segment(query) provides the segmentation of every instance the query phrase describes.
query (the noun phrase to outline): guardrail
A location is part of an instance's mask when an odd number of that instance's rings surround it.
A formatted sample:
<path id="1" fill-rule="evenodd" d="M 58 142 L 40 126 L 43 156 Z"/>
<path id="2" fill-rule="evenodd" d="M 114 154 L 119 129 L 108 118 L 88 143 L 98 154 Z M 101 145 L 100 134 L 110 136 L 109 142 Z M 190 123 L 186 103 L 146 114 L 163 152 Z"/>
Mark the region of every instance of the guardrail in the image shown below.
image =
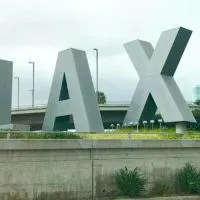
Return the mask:
<path id="1" fill-rule="evenodd" d="M 25 109 L 31 109 L 42 108 L 47 106 L 47 104 L 39 104 L 34 106 L 30 105 L 21 105 L 18 107 L 14 106 L 13 108 L 12 106 L 12 110 Z M 100 104 L 98 105 L 103 107 L 104 106 L 127 106 L 131 103 L 128 101 L 122 101 L 118 102 L 120 101 L 116 102 L 112 101 L 110 102 L 105 103 L 107 104 Z"/>
<path id="2" fill-rule="evenodd" d="M 129 101 L 123 101 L 119 102 L 108 102 L 105 104 L 99 104 L 99 107 L 110 107 L 108 106 L 113 107 L 127 107 L 131 104 L 130 103 Z M 23 110 L 27 109 L 31 110 L 36 109 L 46 108 L 47 104 L 39 104 L 34 106 L 30 105 L 22 105 L 18 107 L 14 106 L 13 108 L 12 106 L 12 110 L 21 110 L 25 109 Z M 195 109 L 200 107 L 199 105 L 188 103 L 188 105 L 191 109 Z"/>
<path id="3" fill-rule="evenodd" d="M 46 104 L 39 104 L 34 106 L 30 105 L 22 105 L 18 107 L 14 106 L 16 107 L 12 107 L 12 110 L 25 109 L 33 109 L 45 107 L 48 105 Z"/>

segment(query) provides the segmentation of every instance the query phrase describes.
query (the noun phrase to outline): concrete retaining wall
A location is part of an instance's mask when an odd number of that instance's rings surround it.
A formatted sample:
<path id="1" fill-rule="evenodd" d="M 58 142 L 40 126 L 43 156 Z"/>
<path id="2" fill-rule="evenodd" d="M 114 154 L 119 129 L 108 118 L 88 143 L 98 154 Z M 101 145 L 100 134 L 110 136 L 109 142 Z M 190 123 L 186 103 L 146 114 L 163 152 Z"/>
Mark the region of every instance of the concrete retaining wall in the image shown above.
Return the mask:
<path id="1" fill-rule="evenodd" d="M 199 167 L 200 167 L 200 141 L 196 140 L 98 140 L 94 141 L 90 140 L 0 140 L 0 200 L 37 200 L 86 200 L 99 198 L 117 196 L 113 174 L 116 170 L 126 166 L 131 169 L 135 168 L 136 166 L 141 168 L 148 179 L 149 187 L 156 180 L 162 178 L 171 177 L 176 169 L 182 167 L 188 161 Z"/>

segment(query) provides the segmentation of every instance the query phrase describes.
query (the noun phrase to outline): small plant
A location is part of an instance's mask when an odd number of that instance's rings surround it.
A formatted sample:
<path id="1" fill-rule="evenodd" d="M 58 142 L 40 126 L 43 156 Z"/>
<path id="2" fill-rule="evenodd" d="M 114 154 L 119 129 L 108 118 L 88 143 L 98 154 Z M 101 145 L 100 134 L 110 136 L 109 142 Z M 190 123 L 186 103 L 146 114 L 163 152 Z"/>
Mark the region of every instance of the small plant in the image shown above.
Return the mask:
<path id="1" fill-rule="evenodd" d="M 137 197 L 141 196 L 142 192 L 146 191 L 145 190 L 145 185 L 147 182 L 143 175 L 137 167 L 133 170 L 128 170 L 126 166 L 125 169 L 120 169 L 120 170 L 116 172 L 116 176 L 115 176 L 118 189 L 120 190 L 121 195 L 131 197 Z"/>
<path id="2" fill-rule="evenodd" d="M 180 169 L 177 173 L 177 178 L 176 183 L 177 181 L 177 187 L 180 191 L 181 193 L 190 194 L 200 194 L 200 171 L 195 168 L 194 166 L 189 163 L 186 163 L 184 167 Z"/>

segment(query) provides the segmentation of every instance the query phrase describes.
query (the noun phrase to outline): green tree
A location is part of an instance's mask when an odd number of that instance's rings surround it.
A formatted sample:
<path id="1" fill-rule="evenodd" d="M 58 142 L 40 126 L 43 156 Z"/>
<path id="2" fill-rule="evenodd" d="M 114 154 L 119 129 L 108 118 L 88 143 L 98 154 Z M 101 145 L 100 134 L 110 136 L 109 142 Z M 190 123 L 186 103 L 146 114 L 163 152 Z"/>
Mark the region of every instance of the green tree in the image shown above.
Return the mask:
<path id="1" fill-rule="evenodd" d="M 196 109 L 192 111 L 193 114 L 197 122 L 200 122 L 200 109 Z"/>
<path id="2" fill-rule="evenodd" d="M 194 103 L 198 105 L 200 105 L 200 99 L 197 99 Z"/>
<path id="3" fill-rule="evenodd" d="M 106 104 L 106 96 L 104 92 L 98 91 L 98 104 Z"/>
<path id="4" fill-rule="evenodd" d="M 188 129 L 190 130 L 194 130 L 199 131 L 200 129 L 200 109 L 194 109 L 192 112 L 194 116 L 194 118 L 195 118 L 197 123 L 194 123 L 188 122 Z"/>

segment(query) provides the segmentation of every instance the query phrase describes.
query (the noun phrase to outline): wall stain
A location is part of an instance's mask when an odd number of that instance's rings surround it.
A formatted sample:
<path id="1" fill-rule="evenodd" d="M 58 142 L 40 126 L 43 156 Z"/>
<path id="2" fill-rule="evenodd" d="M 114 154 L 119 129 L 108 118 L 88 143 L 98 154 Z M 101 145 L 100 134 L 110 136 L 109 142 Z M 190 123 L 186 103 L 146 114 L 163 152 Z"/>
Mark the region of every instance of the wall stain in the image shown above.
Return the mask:
<path id="1" fill-rule="evenodd" d="M 39 194 L 34 194 L 34 197 L 28 197 L 28 193 L 26 192 L 22 194 L 21 192 L 16 192 L 2 193 L 0 196 L 0 200 L 88 200 L 92 199 L 91 196 L 88 195 L 88 193 L 74 192 L 70 191 L 72 192 L 56 191 L 58 192 L 42 192 Z"/>
<path id="2" fill-rule="evenodd" d="M 115 179 L 114 173 L 112 174 L 102 174 L 96 175 L 95 180 L 96 184 L 95 191 L 95 197 L 98 198 L 103 198 L 107 197 L 112 198 L 117 197 L 119 194 L 119 192 L 117 191 Z"/>

